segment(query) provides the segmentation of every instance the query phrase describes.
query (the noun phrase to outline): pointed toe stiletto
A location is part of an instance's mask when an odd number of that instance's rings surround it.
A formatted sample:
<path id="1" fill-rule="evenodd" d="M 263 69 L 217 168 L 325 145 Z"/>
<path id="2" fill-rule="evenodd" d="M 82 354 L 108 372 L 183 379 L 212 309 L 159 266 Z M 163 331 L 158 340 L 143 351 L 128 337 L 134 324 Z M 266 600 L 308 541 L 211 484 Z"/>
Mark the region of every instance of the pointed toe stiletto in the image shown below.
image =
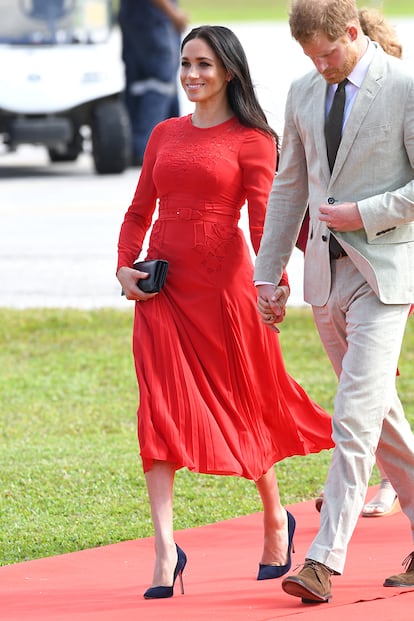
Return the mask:
<path id="1" fill-rule="evenodd" d="M 265 580 L 279 578 L 286 574 L 291 569 L 291 553 L 294 552 L 293 542 L 293 538 L 296 526 L 296 521 L 292 514 L 287 510 L 288 524 L 288 559 L 286 565 L 275 565 L 259 564 L 259 570 L 257 580 Z"/>
<path id="2" fill-rule="evenodd" d="M 184 594 L 184 590 L 183 579 L 182 575 L 187 562 L 187 557 L 183 550 L 177 545 L 176 545 L 178 557 L 177 559 L 177 563 L 174 570 L 173 581 L 172 586 L 159 586 L 151 587 L 146 590 L 144 594 L 144 599 L 155 599 L 168 598 L 173 596 L 174 592 L 174 587 L 177 576 L 179 577 L 180 581 L 181 590 L 181 594 Z"/>

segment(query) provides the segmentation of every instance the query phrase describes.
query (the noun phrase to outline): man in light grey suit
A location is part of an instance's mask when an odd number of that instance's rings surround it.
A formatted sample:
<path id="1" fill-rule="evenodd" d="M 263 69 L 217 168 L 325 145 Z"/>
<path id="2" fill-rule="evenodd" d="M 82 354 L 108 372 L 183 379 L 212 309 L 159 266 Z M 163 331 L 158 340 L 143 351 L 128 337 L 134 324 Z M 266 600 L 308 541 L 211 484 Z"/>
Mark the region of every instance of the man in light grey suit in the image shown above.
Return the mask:
<path id="1" fill-rule="evenodd" d="M 410 304 L 414 299 L 414 75 L 405 72 L 401 61 L 387 55 L 362 33 L 354 0 L 293 0 L 289 20 L 292 35 L 317 68 L 293 83 L 288 95 L 280 164 L 269 201 L 262 241 L 256 262 L 255 279 L 258 290 L 258 307 L 264 321 L 270 324 L 283 320 L 281 293 L 276 285 L 292 252 L 306 208 L 309 202 L 310 224 L 305 257 L 304 278 L 305 300 L 311 304 L 319 334 L 339 380 L 333 418 L 334 451 L 325 487 L 319 530 L 308 551 L 303 569 L 283 580 L 282 589 L 306 603 L 327 602 L 331 597 L 331 575 L 343 573 L 348 544 L 362 509 L 376 453 L 397 493 L 414 535 L 414 436 L 406 419 L 395 388 L 396 369 Z M 324 126 L 337 86 L 346 79 L 342 138 L 331 172 L 328 160 Z M 414 551 L 405 559 L 405 571 L 385 579 L 385 586 L 414 587 Z"/>

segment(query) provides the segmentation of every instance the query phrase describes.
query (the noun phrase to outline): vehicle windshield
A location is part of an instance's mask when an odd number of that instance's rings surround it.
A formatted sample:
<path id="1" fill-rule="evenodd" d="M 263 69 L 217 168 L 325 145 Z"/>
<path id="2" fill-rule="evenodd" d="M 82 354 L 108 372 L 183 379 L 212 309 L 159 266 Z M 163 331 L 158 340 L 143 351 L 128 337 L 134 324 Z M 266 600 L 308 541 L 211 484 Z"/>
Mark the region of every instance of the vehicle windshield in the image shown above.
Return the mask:
<path id="1" fill-rule="evenodd" d="M 0 0 L 0 44 L 48 45 L 88 43 L 99 43 L 105 41 L 109 34 L 111 24 L 112 0 Z"/>

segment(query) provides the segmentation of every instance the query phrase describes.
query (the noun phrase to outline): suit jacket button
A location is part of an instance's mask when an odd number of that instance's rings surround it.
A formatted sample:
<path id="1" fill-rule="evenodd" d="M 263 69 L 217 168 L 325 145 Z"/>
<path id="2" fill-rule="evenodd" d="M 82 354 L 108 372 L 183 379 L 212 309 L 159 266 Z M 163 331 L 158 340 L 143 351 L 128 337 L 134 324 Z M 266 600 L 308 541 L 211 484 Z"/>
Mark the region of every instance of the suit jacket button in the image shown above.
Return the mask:
<path id="1" fill-rule="evenodd" d="M 327 200 L 328 204 L 332 205 L 333 204 L 336 202 L 334 198 L 333 197 L 329 197 Z"/>
<path id="2" fill-rule="evenodd" d="M 322 235 L 322 241 L 325 242 L 329 239 L 328 238 L 326 235 Z"/>

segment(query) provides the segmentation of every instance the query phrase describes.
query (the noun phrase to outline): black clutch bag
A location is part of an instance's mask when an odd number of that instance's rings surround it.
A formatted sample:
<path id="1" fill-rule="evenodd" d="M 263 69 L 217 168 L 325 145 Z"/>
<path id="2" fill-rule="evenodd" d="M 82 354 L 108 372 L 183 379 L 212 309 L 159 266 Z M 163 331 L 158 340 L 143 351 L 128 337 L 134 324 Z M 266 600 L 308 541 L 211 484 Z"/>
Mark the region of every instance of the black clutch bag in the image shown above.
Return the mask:
<path id="1" fill-rule="evenodd" d="M 150 275 L 145 279 L 138 279 L 137 285 L 143 292 L 150 293 L 159 292 L 165 283 L 168 269 L 168 264 L 167 260 L 155 259 L 153 260 L 141 261 L 133 263 L 133 268 L 140 271 L 148 273 Z"/>

